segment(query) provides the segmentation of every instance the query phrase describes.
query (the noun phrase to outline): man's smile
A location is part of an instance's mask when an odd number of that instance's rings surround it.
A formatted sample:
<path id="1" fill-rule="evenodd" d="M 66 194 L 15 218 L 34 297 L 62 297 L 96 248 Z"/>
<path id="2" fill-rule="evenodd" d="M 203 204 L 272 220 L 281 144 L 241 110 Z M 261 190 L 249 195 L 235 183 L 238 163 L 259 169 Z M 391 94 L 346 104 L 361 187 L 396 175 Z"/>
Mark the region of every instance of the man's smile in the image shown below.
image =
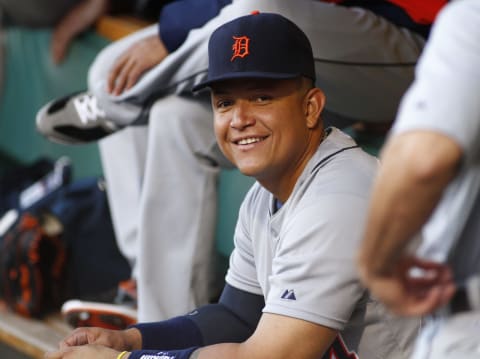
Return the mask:
<path id="1" fill-rule="evenodd" d="M 253 136 L 251 137 L 246 137 L 232 141 L 234 144 L 239 145 L 247 145 L 255 143 L 260 142 L 266 139 L 269 136 L 261 136 L 263 137 L 257 136 Z"/>

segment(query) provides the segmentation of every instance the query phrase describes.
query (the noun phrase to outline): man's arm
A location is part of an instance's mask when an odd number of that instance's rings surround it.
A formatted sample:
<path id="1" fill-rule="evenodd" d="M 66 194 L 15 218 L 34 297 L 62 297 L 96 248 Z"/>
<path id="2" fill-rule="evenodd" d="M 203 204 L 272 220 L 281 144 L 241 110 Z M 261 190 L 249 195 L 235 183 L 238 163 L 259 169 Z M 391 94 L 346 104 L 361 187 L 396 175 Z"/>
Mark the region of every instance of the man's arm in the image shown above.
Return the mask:
<path id="1" fill-rule="evenodd" d="M 123 351 L 138 351 L 135 355 L 140 356 L 149 349 L 178 350 L 185 352 L 184 348 L 199 347 L 224 342 L 244 342 L 253 334 L 261 317 L 262 309 L 265 304 L 263 296 L 243 291 L 226 284 L 218 303 L 203 306 L 186 315 L 159 322 L 138 324 L 128 329 L 121 331 L 85 327 L 76 329 L 61 342 L 57 351 L 46 354 L 46 358 L 57 359 L 66 357 L 73 358 L 79 358 L 90 357 L 89 354 L 96 353 L 101 358 Z M 100 347 L 105 348 L 104 355 L 97 352 L 101 351 Z"/>
<path id="2" fill-rule="evenodd" d="M 285 316 L 264 313 L 255 332 L 249 339 L 242 343 L 228 343 L 209 346 L 198 349 L 192 353 L 192 349 L 165 351 L 158 350 L 126 352 L 122 358 L 129 359 L 138 359 L 145 355 L 149 358 L 202 359 L 262 359 L 266 358 L 289 359 L 294 355 L 297 359 L 320 359 L 335 339 L 336 331 L 313 323 Z M 67 346 L 58 351 L 46 354 L 46 358 L 53 359 L 76 359 L 91 358 L 114 359 L 119 355 L 121 349 L 115 350 L 103 345 L 91 344 L 76 346 Z"/>
<path id="3" fill-rule="evenodd" d="M 295 358 L 302 359 L 317 359 L 322 357 L 334 340 L 337 333 L 335 330 L 309 322 L 289 317 L 267 313 L 263 315 L 255 332 L 248 340 L 243 343 L 237 344 L 220 344 L 201 348 L 197 353 L 199 359 L 255 359 L 266 358 L 287 359 L 291 358 L 293 353 Z"/>
<path id="4" fill-rule="evenodd" d="M 168 52 L 172 52 L 182 45 L 191 30 L 202 26 L 217 15 L 224 6 L 230 4 L 232 0 L 178 0 L 164 6 L 159 18 L 159 34 Z"/>
<path id="5" fill-rule="evenodd" d="M 225 5 L 229 4 L 232 0 L 179 0 L 168 4 L 163 8 L 159 20 L 159 33 L 141 40 L 135 44 L 130 48 L 117 60 L 109 73 L 108 82 L 108 91 L 114 95 L 119 95 L 134 86 L 142 75 L 146 72 L 162 62 L 168 54 L 174 51 L 183 44 L 188 34 L 192 29 L 201 27 L 211 19 L 215 17 Z"/>
<path id="6" fill-rule="evenodd" d="M 474 96 L 479 93 L 479 75 L 480 47 L 477 39 L 480 33 L 478 25 L 480 17 L 480 7 L 478 1 L 467 0 L 450 3 L 442 10 L 436 20 L 424 51 L 416 69 L 416 79 L 402 101 L 394 128 L 403 133 L 390 140 L 383 154 L 383 163 L 374 191 L 362 250 L 360 256 L 360 269 L 364 281 L 373 293 L 398 313 L 417 315 L 431 312 L 449 300 L 455 289 L 449 267 L 439 263 L 427 262 L 408 256 L 405 249 L 412 237 L 428 219 L 450 181 L 455 175 L 461 161 L 468 165 L 477 152 L 480 128 L 478 99 Z M 424 269 L 423 276 L 412 277 L 410 269 L 415 267 Z M 434 129 L 438 132 L 426 132 L 419 129 Z"/>
<path id="7" fill-rule="evenodd" d="M 444 190 L 456 173 L 462 157 L 462 150 L 454 140 L 438 132 L 412 131 L 393 137 L 387 144 L 382 154 L 382 164 L 374 186 L 363 243 L 360 251 L 359 262 L 362 277 L 371 290 L 395 310 L 396 305 L 407 299 L 406 293 L 399 293 L 400 287 L 390 285 L 405 285 L 411 267 L 420 267 L 427 270 L 431 276 L 428 281 L 419 281 L 409 282 L 411 292 L 420 291 L 412 299 L 411 305 L 405 314 L 417 314 L 446 300 L 444 291 L 439 290 L 438 283 L 445 284 L 448 294 L 451 290 L 450 282 L 451 277 L 447 268 L 439 264 L 409 258 L 405 249 L 430 216 L 442 195 Z M 398 279 L 398 282 L 390 282 L 386 279 Z M 433 293 L 426 289 L 434 289 Z"/>
<path id="8" fill-rule="evenodd" d="M 297 358 L 320 358 L 335 339 L 336 331 L 314 323 L 282 315 L 265 313 L 260 316 L 261 310 L 265 304 L 262 296 L 251 294 L 227 285 L 219 301 L 226 310 L 219 311 L 215 306 L 205 306 L 199 312 L 195 311 L 189 318 L 194 322 L 202 334 L 204 345 L 195 352 L 195 358 L 227 358 L 231 359 L 240 358 L 250 359 L 272 357 L 279 359 L 290 358 L 293 352 Z M 161 348 L 166 349 L 166 343 L 161 344 L 153 338 L 157 337 L 160 341 L 164 340 L 162 333 L 153 331 L 148 333 L 140 327 L 144 339 L 143 348 Z M 155 355 L 158 350 L 132 352 L 130 359 L 138 359 L 144 354 Z M 181 350 L 174 353 L 176 359 L 187 357 L 189 350 Z M 182 348 L 189 348 L 185 344 Z M 172 340 L 166 340 L 171 344 Z"/>
<path id="9" fill-rule="evenodd" d="M 55 28 L 52 35 L 51 50 L 53 61 L 57 64 L 62 62 L 68 51 L 68 49 L 73 39 L 80 33 L 84 31 L 92 25 L 102 15 L 107 12 L 109 4 L 109 0 L 84 0 L 74 7 L 70 12 L 66 14 Z"/>

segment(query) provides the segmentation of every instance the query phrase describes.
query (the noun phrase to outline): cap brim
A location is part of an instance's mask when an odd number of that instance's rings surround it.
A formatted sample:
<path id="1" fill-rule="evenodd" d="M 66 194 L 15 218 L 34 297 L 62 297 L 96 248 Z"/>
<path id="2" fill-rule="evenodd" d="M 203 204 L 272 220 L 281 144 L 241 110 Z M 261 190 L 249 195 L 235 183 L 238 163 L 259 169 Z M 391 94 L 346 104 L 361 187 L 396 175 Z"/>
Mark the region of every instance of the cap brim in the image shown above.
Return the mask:
<path id="1" fill-rule="evenodd" d="M 290 79 L 300 77 L 304 75 L 300 74 L 296 74 L 288 73 L 289 74 L 262 72 L 232 72 L 234 73 L 223 74 L 220 76 L 208 79 L 194 86 L 192 89 L 193 93 L 203 89 L 207 87 L 211 87 L 212 84 L 228 80 L 241 79 L 279 79 L 277 80 L 286 79 Z"/>

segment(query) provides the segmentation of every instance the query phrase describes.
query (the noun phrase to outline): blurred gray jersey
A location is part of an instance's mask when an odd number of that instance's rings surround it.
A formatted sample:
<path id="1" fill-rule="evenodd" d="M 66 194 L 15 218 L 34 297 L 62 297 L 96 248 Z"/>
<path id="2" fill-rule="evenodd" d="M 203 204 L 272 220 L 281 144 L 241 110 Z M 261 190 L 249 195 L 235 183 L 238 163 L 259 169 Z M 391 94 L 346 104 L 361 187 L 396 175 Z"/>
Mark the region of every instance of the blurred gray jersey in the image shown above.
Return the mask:
<path id="1" fill-rule="evenodd" d="M 235 235 L 235 249 L 231 256 L 227 282 L 234 287 L 253 293 L 264 295 L 266 304 L 264 312 L 288 316 L 316 323 L 339 331 L 339 336 L 327 354 L 326 358 L 383 358 L 394 359 L 407 358 L 418 327 L 417 321 L 395 319 L 387 314 L 384 308 L 370 297 L 359 281 L 355 265 L 355 258 L 363 230 L 371 185 L 377 166 L 377 160 L 359 149 L 351 138 L 336 129 L 332 129 L 304 170 L 287 202 L 276 212 L 273 196 L 257 183 L 249 192 L 241 208 Z"/>

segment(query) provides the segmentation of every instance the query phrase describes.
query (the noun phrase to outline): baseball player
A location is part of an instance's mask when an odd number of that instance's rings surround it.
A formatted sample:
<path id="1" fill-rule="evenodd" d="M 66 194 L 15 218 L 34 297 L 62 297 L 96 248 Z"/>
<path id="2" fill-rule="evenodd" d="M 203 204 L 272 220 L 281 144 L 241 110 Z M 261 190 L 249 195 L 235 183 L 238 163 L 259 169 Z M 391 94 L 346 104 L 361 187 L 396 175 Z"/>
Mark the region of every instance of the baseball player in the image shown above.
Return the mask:
<path id="1" fill-rule="evenodd" d="M 480 136 L 480 105 L 477 97 L 480 90 L 480 45 L 478 41 L 480 34 L 480 2 L 473 0 L 461 0 L 448 5 L 441 13 L 418 66 L 416 80 L 403 99 L 393 133 L 382 155 L 383 165 L 376 182 L 360 258 L 360 267 L 364 281 L 371 289 L 373 293 L 397 313 L 411 315 L 434 313 L 418 342 L 415 359 L 480 358 L 478 329 L 480 324 L 480 286 L 474 276 L 480 273 L 480 149 L 478 140 Z M 420 230 L 422 235 L 415 255 L 410 247 Z"/>
<path id="2" fill-rule="evenodd" d="M 89 88 L 95 101 L 83 101 L 90 96 L 82 96 L 83 108 L 94 109 L 98 103 L 103 111 L 86 111 L 88 120 L 83 122 L 71 114 L 73 97 L 66 106 L 55 105 L 47 111 L 42 132 L 51 137 L 61 135 L 58 129 L 75 127 L 77 134 L 87 135 L 102 133 L 101 120 L 94 121 L 95 113 L 105 113 L 108 119 L 122 125 L 129 124 L 140 114 L 148 114 L 148 126 L 131 126 L 102 140 L 99 144 L 104 172 L 109 186 L 109 202 L 119 247 L 132 265 L 132 274 L 138 282 L 138 317 L 142 320 L 160 320 L 184 313 L 206 302 L 217 292 L 208 286 L 212 276 L 212 253 L 214 248 L 218 174 L 221 168 L 232 167 L 219 150 L 213 133 L 210 104 L 206 96 L 191 96 L 191 86 L 206 76 L 208 38 L 215 28 L 228 21 L 254 10 L 279 13 L 289 18 L 307 33 L 314 48 L 317 80 L 328 97 L 324 118 L 334 124 L 346 119 L 369 122 L 384 128 L 390 125 L 395 116 L 399 100 L 413 79 L 413 69 L 425 41 L 424 32 L 445 0 L 424 0 L 420 8 L 417 1 L 346 1 L 344 5 L 356 3 L 358 7 L 340 6 L 316 0 L 234 0 L 230 5 L 228 0 L 184 0 L 172 2 L 164 9 L 159 24 L 137 32 L 106 47 L 98 56 L 90 69 Z M 142 66 L 151 56 L 142 56 L 136 47 L 152 36 L 166 45 L 169 54 L 160 62 L 140 76 Z M 109 73 L 126 53 L 133 54 L 131 60 L 122 63 L 135 65 L 122 67 L 121 78 L 115 84 L 126 84 L 120 96 L 114 96 L 108 91 Z M 189 17 L 198 22 L 207 9 L 221 11 L 202 27 L 187 31 L 200 24 L 190 24 Z M 185 41 L 180 44 L 168 39 L 169 34 L 178 39 L 183 33 Z M 131 89 L 126 83 L 137 75 L 138 80 Z M 148 55 L 154 53 L 150 45 L 145 47 Z M 182 271 L 171 271 L 176 266 L 183 267 Z M 151 109 L 144 106 L 153 103 Z"/>
<path id="3" fill-rule="evenodd" d="M 243 172 L 257 180 L 242 204 L 235 234 L 235 249 L 231 257 L 225 287 L 219 303 L 202 307 L 187 315 L 156 323 L 139 324 L 127 330 L 115 332 L 92 328 L 78 329 L 63 341 L 59 351 L 48 354 L 46 358 L 127 358 L 132 359 L 201 358 L 282 358 L 294 356 L 298 358 L 378 358 L 399 359 L 408 357 L 412 340 L 418 329 L 419 321 L 393 318 L 362 286 L 357 276 L 354 257 L 362 231 L 370 186 L 377 167 L 377 160 L 360 149 L 350 137 L 333 127 L 324 128 L 321 118 L 326 96 L 315 85 L 315 72 L 312 50 L 307 37 L 294 23 L 282 16 L 270 13 L 254 13 L 223 24 L 212 35 L 209 42 L 209 76 L 195 88 L 210 87 L 216 137 L 223 154 Z"/>

